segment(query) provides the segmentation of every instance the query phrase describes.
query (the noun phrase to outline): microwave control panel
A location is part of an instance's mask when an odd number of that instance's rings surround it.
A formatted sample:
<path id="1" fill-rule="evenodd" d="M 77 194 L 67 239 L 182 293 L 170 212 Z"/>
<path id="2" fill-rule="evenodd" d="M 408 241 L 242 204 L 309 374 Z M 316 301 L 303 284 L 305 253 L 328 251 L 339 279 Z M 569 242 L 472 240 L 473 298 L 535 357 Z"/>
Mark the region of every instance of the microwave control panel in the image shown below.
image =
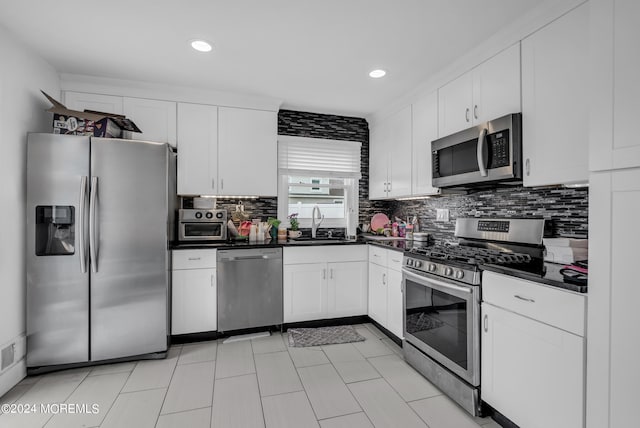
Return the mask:
<path id="1" fill-rule="evenodd" d="M 510 165 L 509 135 L 509 131 L 505 130 L 488 135 L 487 137 L 491 155 L 489 166 L 491 168 L 497 168 Z"/>

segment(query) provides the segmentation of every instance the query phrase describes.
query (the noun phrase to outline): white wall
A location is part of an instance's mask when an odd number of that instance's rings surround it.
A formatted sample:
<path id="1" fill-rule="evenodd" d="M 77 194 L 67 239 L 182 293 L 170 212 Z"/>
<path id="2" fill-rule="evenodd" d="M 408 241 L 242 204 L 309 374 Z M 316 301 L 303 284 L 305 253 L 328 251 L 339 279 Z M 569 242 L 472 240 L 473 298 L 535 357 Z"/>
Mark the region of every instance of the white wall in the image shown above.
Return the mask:
<path id="1" fill-rule="evenodd" d="M 51 132 L 51 114 L 44 112 L 50 105 L 39 91 L 41 89 L 58 99 L 60 95 L 59 77 L 55 69 L 16 40 L 4 27 L 0 26 L 0 217 L 2 243 L 0 245 L 0 349 L 16 340 L 22 340 L 26 330 L 25 321 L 25 199 L 26 177 L 26 132 L 31 131 Z M 25 365 L 24 360 L 0 374 L 0 397 L 24 376 Z"/>

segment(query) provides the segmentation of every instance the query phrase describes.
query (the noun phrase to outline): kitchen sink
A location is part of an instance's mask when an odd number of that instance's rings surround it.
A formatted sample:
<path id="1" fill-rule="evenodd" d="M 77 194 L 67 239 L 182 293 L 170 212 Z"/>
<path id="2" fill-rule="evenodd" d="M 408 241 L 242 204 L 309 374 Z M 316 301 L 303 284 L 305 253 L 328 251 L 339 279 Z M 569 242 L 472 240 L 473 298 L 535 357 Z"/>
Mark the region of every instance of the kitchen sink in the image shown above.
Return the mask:
<path id="1" fill-rule="evenodd" d="M 295 240 L 291 240 L 287 243 L 290 245 L 314 245 L 333 244 L 337 244 L 349 242 L 356 242 L 353 240 L 346 239 L 322 238 L 300 238 Z"/>

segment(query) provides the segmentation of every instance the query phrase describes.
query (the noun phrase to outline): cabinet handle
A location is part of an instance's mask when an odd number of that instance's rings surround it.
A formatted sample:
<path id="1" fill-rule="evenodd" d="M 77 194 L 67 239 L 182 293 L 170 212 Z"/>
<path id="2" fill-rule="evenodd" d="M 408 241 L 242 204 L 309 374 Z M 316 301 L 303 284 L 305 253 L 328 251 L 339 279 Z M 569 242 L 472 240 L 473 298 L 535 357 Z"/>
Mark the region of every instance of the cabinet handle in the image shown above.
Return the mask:
<path id="1" fill-rule="evenodd" d="M 212 179 L 211 181 L 211 185 L 212 189 L 215 189 L 215 179 Z"/>
<path id="2" fill-rule="evenodd" d="M 326 279 L 326 269 L 323 269 L 322 272 L 322 279 Z"/>
<path id="3" fill-rule="evenodd" d="M 474 105 L 474 118 L 477 119 L 478 119 L 478 106 L 476 105 Z"/>
<path id="4" fill-rule="evenodd" d="M 525 167 L 526 175 L 529 176 L 530 174 L 530 160 L 528 157 L 525 162 Z"/>
<path id="5" fill-rule="evenodd" d="M 388 192 L 388 184 L 386 181 L 384 184 L 384 191 L 385 193 Z"/>
<path id="6" fill-rule="evenodd" d="M 333 271 L 332 267 L 329 271 L 330 275 L 330 279 L 333 279 Z"/>
<path id="7" fill-rule="evenodd" d="M 528 298 L 517 295 L 514 295 L 515 298 L 528 302 L 535 303 L 535 300 L 533 299 Z"/>
<path id="8" fill-rule="evenodd" d="M 469 117 L 470 109 L 468 108 L 466 108 L 465 114 L 465 118 L 466 122 L 469 122 L 470 121 Z"/>
<path id="9" fill-rule="evenodd" d="M 386 274 L 383 274 L 382 281 L 383 285 L 386 285 Z"/>
<path id="10" fill-rule="evenodd" d="M 392 184 L 392 182 L 388 182 L 387 185 L 388 183 L 388 187 L 387 191 L 390 192 L 391 192 Z"/>
<path id="11" fill-rule="evenodd" d="M 199 257 L 189 257 L 188 260 L 193 261 L 202 259 Z"/>
<path id="12" fill-rule="evenodd" d="M 483 326 L 484 332 L 488 332 L 488 315 L 485 314 L 484 317 L 483 322 Z"/>
<path id="13" fill-rule="evenodd" d="M 224 188 L 224 181 L 225 180 L 221 179 L 221 184 L 220 182 L 221 186 L 221 190 L 225 189 Z"/>
<path id="14" fill-rule="evenodd" d="M 215 279 L 213 273 L 210 277 L 210 286 L 213 288 L 215 285 Z"/>

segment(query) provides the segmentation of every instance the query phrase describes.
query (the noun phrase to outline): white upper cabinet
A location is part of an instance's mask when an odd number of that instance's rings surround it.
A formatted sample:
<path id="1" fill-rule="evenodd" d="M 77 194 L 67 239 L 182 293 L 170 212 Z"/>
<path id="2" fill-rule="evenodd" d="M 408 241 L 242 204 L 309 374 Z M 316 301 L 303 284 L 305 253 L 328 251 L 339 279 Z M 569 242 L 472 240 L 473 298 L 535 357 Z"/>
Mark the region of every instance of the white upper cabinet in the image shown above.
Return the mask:
<path id="1" fill-rule="evenodd" d="M 438 138 L 438 101 L 437 92 L 432 93 L 412 103 L 412 195 L 417 196 L 439 194 L 439 189 L 432 186 L 432 171 L 431 142 Z"/>
<path id="2" fill-rule="evenodd" d="M 181 195 L 216 195 L 218 191 L 217 169 L 218 165 L 218 108 L 213 106 L 183 103 L 178 103 L 178 143 L 180 147 L 177 159 L 177 193 Z"/>
<path id="3" fill-rule="evenodd" d="M 591 96 L 587 72 L 589 45 L 588 23 L 589 19 L 589 4 L 585 3 L 530 36 L 522 41 L 522 101 L 523 123 L 523 185 L 528 186 L 538 186 L 588 182 L 589 101 Z"/>
<path id="4" fill-rule="evenodd" d="M 369 195 L 370 199 L 378 199 L 391 198 L 411 195 L 412 174 L 411 169 L 412 143 L 412 113 L 411 104 L 401 110 L 377 123 L 371 130 L 370 147 L 370 172 Z"/>
<path id="5" fill-rule="evenodd" d="M 218 194 L 225 195 L 244 195 L 277 196 L 277 112 L 223 107 L 219 107 L 219 123 L 218 154 L 220 161 L 218 167 L 218 176 L 220 181 Z"/>
<path id="6" fill-rule="evenodd" d="M 123 114 L 132 120 L 142 131 L 142 133 L 131 133 L 131 138 L 137 140 L 145 140 L 169 143 L 171 146 L 176 147 L 176 132 L 177 122 L 176 103 L 168 101 L 123 97 Z"/>
<path id="7" fill-rule="evenodd" d="M 67 108 L 78 111 L 91 110 L 115 114 L 123 114 L 123 98 L 118 96 L 85 93 L 65 91 L 64 103 Z"/>
<path id="8" fill-rule="evenodd" d="M 187 195 L 246 195 L 269 196 L 277 195 L 277 117 L 275 112 L 179 103 L 178 108 L 178 194 Z"/>
<path id="9" fill-rule="evenodd" d="M 640 166 L 640 140 L 637 136 L 636 122 L 640 116 L 640 85 L 637 80 L 640 75 L 640 50 L 637 45 L 640 38 L 640 2 L 636 0 L 590 0 L 591 20 L 590 24 L 591 58 L 589 69 L 593 79 L 589 88 L 591 100 L 590 123 L 590 169 L 594 171 L 635 167 Z"/>
<path id="10" fill-rule="evenodd" d="M 520 44 L 517 43 L 484 62 L 475 68 L 442 87 L 438 90 L 439 136 L 443 137 L 486 121 L 512 113 L 521 112 L 520 81 Z"/>

